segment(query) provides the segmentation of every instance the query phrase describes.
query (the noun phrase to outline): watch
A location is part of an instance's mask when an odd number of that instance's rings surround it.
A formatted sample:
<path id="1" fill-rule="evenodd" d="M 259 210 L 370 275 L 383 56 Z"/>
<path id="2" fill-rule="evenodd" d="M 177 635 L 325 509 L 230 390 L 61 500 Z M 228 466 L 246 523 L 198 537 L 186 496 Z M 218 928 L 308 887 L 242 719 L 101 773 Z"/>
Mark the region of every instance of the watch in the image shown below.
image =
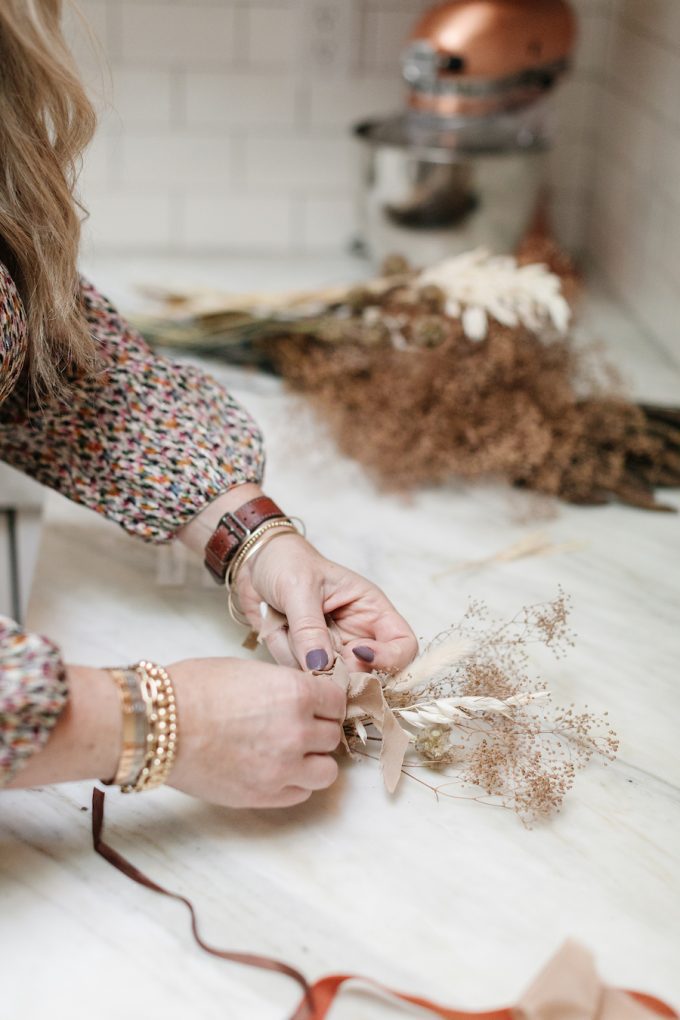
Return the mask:
<path id="1" fill-rule="evenodd" d="M 219 584 L 224 584 L 228 568 L 238 551 L 253 532 L 265 522 L 275 519 L 286 519 L 286 515 L 269 497 L 259 496 L 247 502 L 234 511 L 225 513 L 220 520 L 205 548 L 205 565 L 213 578 Z"/>

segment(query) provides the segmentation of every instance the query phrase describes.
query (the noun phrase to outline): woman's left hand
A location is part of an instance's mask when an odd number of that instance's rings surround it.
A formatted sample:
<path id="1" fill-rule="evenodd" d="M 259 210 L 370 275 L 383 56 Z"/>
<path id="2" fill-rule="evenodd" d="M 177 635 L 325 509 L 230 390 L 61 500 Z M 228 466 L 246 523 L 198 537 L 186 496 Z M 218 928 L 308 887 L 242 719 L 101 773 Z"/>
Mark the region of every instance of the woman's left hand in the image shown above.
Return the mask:
<path id="1" fill-rule="evenodd" d="M 324 670 L 339 651 L 349 668 L 356 671 L 369 669 L 398 670 L 407 665 L 417 653 L 417 642 L 412 630 L 379 588 L 358 574 L 325 558 L 300 535 L 284 534 L 272 538 L 244 564 L 238 575 L 236 590 L 239 604 L 256 631 L 261 625 L 260 605 L 263 601 L 287 617 L 288 628 L 280 629 L 268 637 L 266 643 L 274 659 L 282 665 L 293 665 L 312 670 Z M 327 617 L 333 621 L 333 642 L 328 629 Z"/>

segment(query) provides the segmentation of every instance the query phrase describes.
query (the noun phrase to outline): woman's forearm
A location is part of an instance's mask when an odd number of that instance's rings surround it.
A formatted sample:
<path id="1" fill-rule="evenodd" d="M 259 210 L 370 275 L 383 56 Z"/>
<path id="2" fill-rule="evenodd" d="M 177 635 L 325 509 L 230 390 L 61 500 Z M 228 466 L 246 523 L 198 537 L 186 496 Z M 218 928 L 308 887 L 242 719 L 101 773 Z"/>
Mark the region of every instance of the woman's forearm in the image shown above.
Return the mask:
<path id="1" fill-rule="evenodd" d="M 122 718 L 119 694 L 115 683 L 106 670 L 75 666 L 68 667 L 69 699 L 44 748 L 34 753 L 6 786 L 6 788 L 25 788 L 84 779 L 112 778 L 116 771 L 122 743 Z"/>

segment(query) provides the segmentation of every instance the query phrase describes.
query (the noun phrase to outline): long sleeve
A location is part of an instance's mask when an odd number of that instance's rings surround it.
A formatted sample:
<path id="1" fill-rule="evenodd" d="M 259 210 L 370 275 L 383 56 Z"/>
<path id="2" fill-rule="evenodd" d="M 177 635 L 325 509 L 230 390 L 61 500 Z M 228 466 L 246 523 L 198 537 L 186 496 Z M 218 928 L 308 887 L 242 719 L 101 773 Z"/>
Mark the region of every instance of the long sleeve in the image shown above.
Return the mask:
<path id="1" fill-rule="evenodd" d="M 98 347 L 101 367 L 97 377 L 75 381 L 68 401 L 27 410 L 26 390 L 19 384 L 0 407 L 0 458 L 44 484 L 116 522 L 132 534 L 153 542 L 164 542 L 220 494 L 239 483 L 261 481 L 264 460 L 261 433 L 246 411 L 210 376 L 197 368 L 174 362 L 151 352 L 138 333 L 129 327 L 110 304 L 89 283 L 83 282 L 82 293 L 85 312 Z M 0 309 L 3 303 L 2 277 L 0 273 Z"/>
<path id="2" fill-rule="evenodd" d="M 49 640 L 41 636 L 23 631 L 21 627 L 8 618 L 0 615 L 0 787 L 6 784 L 30 756 L 44 746 L 67 701 L 68 694 L 65 668 L 58 648 Z"/>

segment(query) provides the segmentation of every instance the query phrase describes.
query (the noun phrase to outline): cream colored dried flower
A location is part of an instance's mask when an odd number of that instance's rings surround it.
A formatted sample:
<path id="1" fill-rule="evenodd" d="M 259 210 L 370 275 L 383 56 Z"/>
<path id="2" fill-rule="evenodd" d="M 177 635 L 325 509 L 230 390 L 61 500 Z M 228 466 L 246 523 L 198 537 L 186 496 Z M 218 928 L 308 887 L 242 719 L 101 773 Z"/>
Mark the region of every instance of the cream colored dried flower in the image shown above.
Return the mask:
<path id="1" fill-rule="evenodd" d="M 405 669 L 386 681 L 387 687 L 396 692 L 412 691 L 432 682 L 445 670 L 449 670 L 457 663 L 469 656 L 475 647 L 469 638 L 462 638 L 455 632 L 438 641 L 434 641 Z"/>
<path id="2" fill-rule="evenodd" d="M 434 285 L 446 294 L 446 314 L 460 319 L 465 333 L 469 339 L 480 341 L 487 336 L 489 315 L 508 328 L 522 325 L 536 333 L 541 333 L 551 326 L 560 334 L 565 334 L 570 320 L 570 308 L 562 292 L 560 278 L 541 264 L 519 265 L 513 256 L 493 256 L 483 248 L 446 259 L 422 271 L 416 281 L 421 287 Z"/>
<path id="3" fill-rule="evenodd" d="M 494 713 L 511 717 L 514 709 L 525 706 L 531 702 L 546 699 L 550 696 L 546 690 L 520 692 L 505 699 L 479 695 L 438 698 L 430 701 L 422 701 L 406 707 L 394 709 L 402 719 L 415 728 L 422 729 L 431 726 L 450 725 L 458 719 L 467 719 L 481 713 Z"/>

